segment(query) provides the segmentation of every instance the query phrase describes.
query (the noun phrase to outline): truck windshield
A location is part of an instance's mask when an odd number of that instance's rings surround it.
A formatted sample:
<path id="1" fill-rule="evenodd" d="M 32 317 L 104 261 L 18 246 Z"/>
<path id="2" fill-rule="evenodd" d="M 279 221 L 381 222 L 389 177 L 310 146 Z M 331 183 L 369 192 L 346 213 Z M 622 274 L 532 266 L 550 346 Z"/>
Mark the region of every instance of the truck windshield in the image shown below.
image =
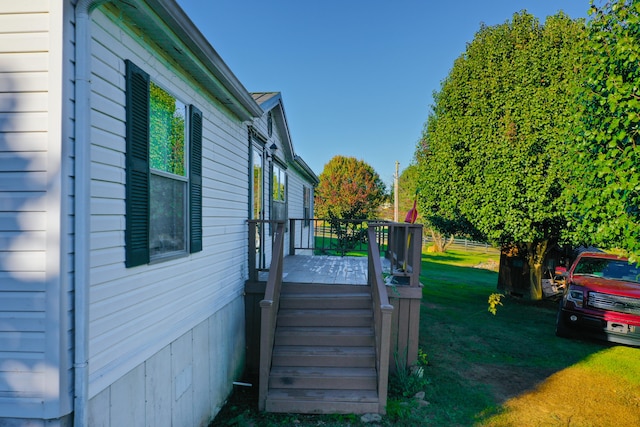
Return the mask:
<path id="1" fill-rule="evenodd" d="M 594 258 L 585 257 L 581 259 L 575 268 L 573 274 L 578 275 L 589 275 L 609 279 L 640 282 L 640 269 L 638 264 L 630 264 L 625 260 Z"/>

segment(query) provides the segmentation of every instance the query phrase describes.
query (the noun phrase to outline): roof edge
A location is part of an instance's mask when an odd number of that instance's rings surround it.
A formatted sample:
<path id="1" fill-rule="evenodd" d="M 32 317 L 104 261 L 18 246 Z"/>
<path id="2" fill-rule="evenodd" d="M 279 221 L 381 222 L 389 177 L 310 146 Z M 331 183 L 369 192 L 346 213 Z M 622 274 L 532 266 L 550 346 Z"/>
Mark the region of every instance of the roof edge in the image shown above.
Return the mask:
<path id="1" fill-rule="evenodd" d="M 215 50 L 211 44 L 175 0 L 144 0 L 178 37 L 211 72 L 240 103 L 250 115 L 244 119 L 252 117 L 258 117 L 262 115 L 262 109 L 253 99 L 251 95 Z"/>

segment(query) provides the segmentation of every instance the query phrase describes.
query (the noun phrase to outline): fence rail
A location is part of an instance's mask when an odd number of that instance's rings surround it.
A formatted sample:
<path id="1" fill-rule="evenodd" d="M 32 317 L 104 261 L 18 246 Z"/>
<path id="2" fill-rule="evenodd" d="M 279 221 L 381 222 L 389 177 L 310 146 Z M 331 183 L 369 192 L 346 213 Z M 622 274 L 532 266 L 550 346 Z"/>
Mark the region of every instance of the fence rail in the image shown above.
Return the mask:
<path id="1" fill-rule="evenodd" d="M 328 219 L 316 218 L 312 219 L 289 219 L 290 242 L 289 253 L 293 255 L 298 251 L 311 250 L 317 255 L 344 255 L 348 253 L 365 255 L 367 251 L 367 230 L 371 224 L 391 224 L 390 222 L 373 220 L 348 220 L 332 221 Z M 488 243 L 461 238 L 455 238 L 451 247 L 472 250 L 482 250 L 486 252 L 499 252 L 499 249 L 492 246 Z M 376 237 L 381 253 L 385 253 L 388 248 L 389 242 L 388 227 L 376 227 Z M 433 243 L 432 237 L 424 234 L 422 241 L 423 246 Z"/>
<path id="2" fill-rule="evenodd" d="M 499 252 L 499 248 L 494 247 L 488 243 L 484 242 L 475 241 L 463 238 L 455 238 L 451 246 L 457 248 L 472 249 L 479 250 L 483 250 L 489 252 Z M 431 236 L 423 236 L 423 245 L 428 245 L 434 242 Z"/>

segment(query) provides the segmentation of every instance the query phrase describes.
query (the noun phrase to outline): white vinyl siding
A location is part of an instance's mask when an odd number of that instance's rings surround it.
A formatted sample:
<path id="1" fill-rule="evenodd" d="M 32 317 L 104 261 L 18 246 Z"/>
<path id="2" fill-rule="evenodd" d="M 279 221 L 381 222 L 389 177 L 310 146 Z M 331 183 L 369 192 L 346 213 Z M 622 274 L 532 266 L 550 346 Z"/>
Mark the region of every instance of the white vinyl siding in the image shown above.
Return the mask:
<path id="1" fill-rule="evenodd" d="M 92 130 L 91 240 L 90 343 L 90 374 L 89 395 L 95 396 L 118 379 L 223 307 L 241 296 L 246 276 L 246 228 L 248 189 L 247 167 L 248 159 L 247 128 L 232 113 L 220 109 L 213 100 L 202 95 L 204 91 L 179 69 L 163 60 L 161 56 L 128 29 L 119 27 L 110 14 L 99 9 L 93 15 L 92 38 L 93 103 Z M 125 98 L 124 59 L 129 59 L 150 74 L 151 79 L 183 101 L 197 106 L 203 112 L 203 251 L 183 258 L 126 269 L 124 263 L 125 157 Z"/>
<path id="2" fill-rule="evenodd" d="M 0 341 L 4 343 L 0 350 L 0 417 L 10 418 L 29 417 L 54 418 L 62 416 L 71 410 L 71 300 L 72 265 L 71 242 L 71 218 L 68 214 L 72 202 L 70 118 L 68 114 L 72 106 L 73 87 L 69 80 L 62 77 L 64 70 L 73 72 L 70 60 L 72 22 L 64 12 L 68 1 L 51 2 L 42 0 L 25 2 L 1 2 L 0 11 Z"/>

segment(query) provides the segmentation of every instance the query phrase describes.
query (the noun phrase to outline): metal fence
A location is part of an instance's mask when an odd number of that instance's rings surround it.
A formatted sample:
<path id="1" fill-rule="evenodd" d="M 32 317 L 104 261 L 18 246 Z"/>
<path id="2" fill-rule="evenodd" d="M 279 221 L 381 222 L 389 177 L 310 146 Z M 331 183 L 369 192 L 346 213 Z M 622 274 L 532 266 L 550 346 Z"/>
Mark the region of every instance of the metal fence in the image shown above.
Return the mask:
<path id="1" fill-rule="evenodd" d="M 368 250 L 367 241 L 367 231 L 370 220 L 343 220 L 333 221 L 326 219 L 313 218 L 313 219 L 289 219 L 290 244 L 289 253 L 294 254 L 310 250 L 317 255 L 344 255 L 350 253 L 358 253 L 365 256 Z M 383 228 L 377 228 L 376 240 L 381 250 L 385 252 L 387 243 L 387 230 Z"/>

